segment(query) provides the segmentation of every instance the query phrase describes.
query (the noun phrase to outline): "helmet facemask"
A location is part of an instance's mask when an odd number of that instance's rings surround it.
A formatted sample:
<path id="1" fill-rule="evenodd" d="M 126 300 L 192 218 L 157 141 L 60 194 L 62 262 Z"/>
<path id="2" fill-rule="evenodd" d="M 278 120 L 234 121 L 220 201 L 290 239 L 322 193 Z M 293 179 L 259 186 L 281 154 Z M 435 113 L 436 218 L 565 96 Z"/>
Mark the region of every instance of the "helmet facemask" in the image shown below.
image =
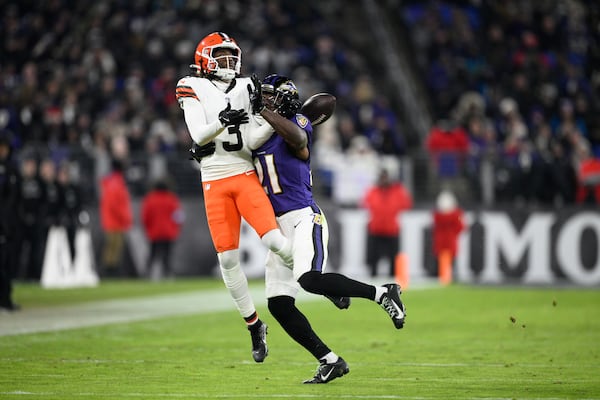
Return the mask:
<path id="1" fill-rule="evenodd" d="M 240 73 L 241 65 L 241 59 L 239 52 L 236 48 L 224 45 L 220 45 L 213 48 L 205 48 L 204 52 L 210 54 L 202 56 L 206 59 L 207 70 L 208 72 L 225 81 L 231 81 Z M 227 49 L 232 51 L 232 54 L 225 54 L 216 56 L 212 55 L 219 49 Z"/>
<path id="2" fill-rule="evenodd" d="M 261 89 L 263 96 L 263 101 L 266 107 L 271 110 L 274 111 L 278 110 L 283 104 L 288 103 L 292 100 L 299 98 L 298 91 L 294 83 L 290 80 L 282 80 L 282 81 L 270 83 L 264 83 L 261 85 Z"/>

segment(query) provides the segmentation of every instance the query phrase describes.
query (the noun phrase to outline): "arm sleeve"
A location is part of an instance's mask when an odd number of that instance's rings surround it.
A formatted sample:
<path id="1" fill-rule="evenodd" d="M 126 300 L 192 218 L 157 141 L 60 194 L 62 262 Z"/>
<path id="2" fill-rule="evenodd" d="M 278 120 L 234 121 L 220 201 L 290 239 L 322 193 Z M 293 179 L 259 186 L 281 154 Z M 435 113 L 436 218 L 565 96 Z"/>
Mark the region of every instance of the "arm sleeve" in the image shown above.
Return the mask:
<path id="1" fill-rule="evenodd" d="M 250 131 L 247 138 L 248 146 L 251 150 L 256 150 L 261 146 L 273 135 L 274 131 L 271 125 L 267 123 L 263 120 L 257 118 L 256 120 L 258 123 L 262 123 L 262 125 L 256 127 Z"/>
<path id="2" fill-rule="evenodd" d="M 205 145 L 221 133 L 224 129 L 224 127 L 218 119 L 210 123 L 207 122 L 206 115 L 202 106 L 199 101 L 193 98 L 180 98 L 180 104 L 184 112 L 184 117 L 190 135 L 193 141 L 199 145 Z"/>

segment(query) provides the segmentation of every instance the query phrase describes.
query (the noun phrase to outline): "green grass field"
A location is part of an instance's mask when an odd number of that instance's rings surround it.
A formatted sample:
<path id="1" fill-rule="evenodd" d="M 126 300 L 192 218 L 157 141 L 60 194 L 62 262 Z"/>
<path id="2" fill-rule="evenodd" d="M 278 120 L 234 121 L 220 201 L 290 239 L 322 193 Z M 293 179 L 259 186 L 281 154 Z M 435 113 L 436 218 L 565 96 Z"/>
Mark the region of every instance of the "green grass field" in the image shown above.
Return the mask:
<path id="1" fill-rule="evenodd" d="M 303 298 L 299 304 L 323 340 L 349 363 L 351 373 L 326 385 L 302 385 L 302 380 L 313 376 L 317 362 L 285 334 L 261 303 L 259 313 L 269 325 L 269 355 L 263 364 L 255 364 L 251 358 L 249 336 L 237 311 L 213 312 L 42 333 L 0 336 L 0 399 L 230 399 L 600 399 L 600 290 L 553 288 L 477 287 L 454 285 L 442 288 L 411 288 L 402 295 L 409 312 L 405 328 L 397 331 L 383 310 L 368 300 L 355 299 L 349 310 L 339 311 L 327 300 Z M 95 289 L 45 290 L 33 285 L 17 285 L 14 298 L 23 306 L 22 313 L 67 305 L 119 298 L 134 298 L 199 290 L 225 291 L 220 281 L 207 279 L 189 279 L 163 283 L 136 281 L 107 282 Z M 0 314 L 0 325 L 11 323 L 12 314 Z M 251 282 L 252 287 L 260 286 L 261 282 Z"/>

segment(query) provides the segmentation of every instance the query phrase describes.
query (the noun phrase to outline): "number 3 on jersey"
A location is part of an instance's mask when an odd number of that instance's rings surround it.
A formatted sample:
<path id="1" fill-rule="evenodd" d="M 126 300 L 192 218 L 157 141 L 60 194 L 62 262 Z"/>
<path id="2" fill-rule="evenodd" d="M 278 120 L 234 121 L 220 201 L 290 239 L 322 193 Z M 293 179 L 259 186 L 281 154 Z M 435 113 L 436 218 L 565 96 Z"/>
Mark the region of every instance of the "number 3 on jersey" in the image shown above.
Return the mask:
<path id="1" fill-rule="evenodd" d="M 228 127 L 228 135 L 236 135 L 236 142 L 234 143 L 227 141 L 223 141 L 223 149 L 229 152 L 241 150 L 243 146 L 241 130 L 240 131 L 239 125 L 233 125 Z"/>

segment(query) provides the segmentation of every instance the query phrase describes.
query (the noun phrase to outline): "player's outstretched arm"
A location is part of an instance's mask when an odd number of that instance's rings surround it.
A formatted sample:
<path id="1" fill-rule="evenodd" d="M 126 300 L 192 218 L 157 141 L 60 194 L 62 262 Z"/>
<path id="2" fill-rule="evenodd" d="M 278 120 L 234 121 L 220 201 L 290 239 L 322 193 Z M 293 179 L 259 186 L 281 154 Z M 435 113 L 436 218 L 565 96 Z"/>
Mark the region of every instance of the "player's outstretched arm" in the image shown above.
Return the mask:
<path id="1" fill-rule="evenodd" d="M 309 151 L 307 146 L 308 142 L 308 139 L 305 131 L 296 124 L 278 113 L 265 108 L 261 111 L 260 115 L 272 126 L 276 133 L 283 137 L 286 142 L 295 152 L 296 157 L 305 160 L 309 158 Z"/>
<path id="2" fill-rule="evenodd" d="M 274 133 L 273 127 L 269 123 L 265 123 L 263 119 L 262 124 L 250 131 L 245 140 L 248 146 L 252 150 L 256 150 L 266 142 Z"/>

